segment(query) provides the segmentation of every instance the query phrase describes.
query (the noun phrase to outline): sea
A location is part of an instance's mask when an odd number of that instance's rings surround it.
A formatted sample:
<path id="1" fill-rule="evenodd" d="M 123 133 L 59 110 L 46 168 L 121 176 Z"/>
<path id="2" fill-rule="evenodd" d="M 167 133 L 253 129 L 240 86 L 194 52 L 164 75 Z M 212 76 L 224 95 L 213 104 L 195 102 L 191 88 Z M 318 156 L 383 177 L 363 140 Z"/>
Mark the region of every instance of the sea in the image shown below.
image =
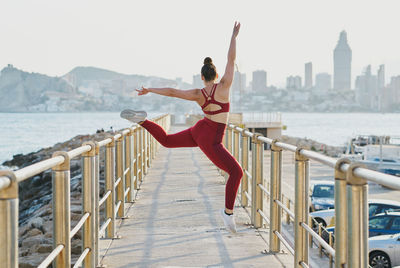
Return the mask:
<path id="1" fill-rule="evenodd" d="M 0 113 L 1 128 L 0 133 L 0 170 L 3 162 L 10 159 L 16 154 L 24 154 L 37 151 L 42 148 L 49 147 L 59 142 L 65 141 L 77 135 L 92 134 L 101 129 L 106 131 L 111 129 L 118 130 L 131 126 L 129 122 L 120 118 L 118 113 L 104 113 L 96 112 L 94 113 Z M 351 137 L 358 135 L 383 135 L 400 137 L 400 113 L 394 113 L 281 113 L 282 123 L 285 127 L 281 134 L 291 136 L 312 139 L 325 144 L 337 146 L 345 145 Z M 149 117 L 155 116 L 158 114 L 150 114 Z"/>

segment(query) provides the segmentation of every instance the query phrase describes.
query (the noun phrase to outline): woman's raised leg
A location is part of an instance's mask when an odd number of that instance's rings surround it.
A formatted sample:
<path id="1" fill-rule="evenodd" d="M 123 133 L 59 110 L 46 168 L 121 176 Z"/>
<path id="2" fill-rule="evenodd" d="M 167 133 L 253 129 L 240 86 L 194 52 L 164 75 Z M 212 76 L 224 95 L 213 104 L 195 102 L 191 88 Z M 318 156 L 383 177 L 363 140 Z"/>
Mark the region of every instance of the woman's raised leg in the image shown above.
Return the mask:
<path id="1" fill-rule="evenodd" d="M 173 134 L 167 134 L 163 128 L 157 124 L 151 121 L 146 120 L 139 124 L 146 129 L 159 143 L 165 147 L 169 148 L 186 147 L 197 147 L 198 145 L 194 140 L 191 133 L 191 129 L 189 128 L 180 132 Z"/>

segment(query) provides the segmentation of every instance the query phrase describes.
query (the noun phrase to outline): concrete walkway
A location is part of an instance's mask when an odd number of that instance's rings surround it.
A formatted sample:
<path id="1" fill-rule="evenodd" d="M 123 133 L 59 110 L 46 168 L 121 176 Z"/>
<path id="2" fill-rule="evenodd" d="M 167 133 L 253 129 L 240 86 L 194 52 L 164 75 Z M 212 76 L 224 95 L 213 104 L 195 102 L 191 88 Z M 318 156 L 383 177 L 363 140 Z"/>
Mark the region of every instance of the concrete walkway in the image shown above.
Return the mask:
<path id="1" fill-rule="evenodd" d="M 219 216 L 218 210 L 224 207 L 224 178 L 220 176 L 216 168 L 198 148 L 177 148 L 173 149 L 161 148 L 153 162 L 138 194 L 137 200 L 128 210 L 129 219 L 121 220 L 117 232 L 122 238 L 114 240 L 101 240 L 100 247 L 105 255 L 102 260 L 102 264 L 108 267 L 285 267 L 282 257 L 293 257 L 264 253 L 268 251 L 268 245 L 265 240 L 265 229 L 262 235 L 249 225 L 249 217 L 246 210 L 237 205 L 235 211 L 238 233 L 234 235 L 227 232 L 223 227 L 223 223 Z M 174 127 L 172 133 L 181 130 Z"/>

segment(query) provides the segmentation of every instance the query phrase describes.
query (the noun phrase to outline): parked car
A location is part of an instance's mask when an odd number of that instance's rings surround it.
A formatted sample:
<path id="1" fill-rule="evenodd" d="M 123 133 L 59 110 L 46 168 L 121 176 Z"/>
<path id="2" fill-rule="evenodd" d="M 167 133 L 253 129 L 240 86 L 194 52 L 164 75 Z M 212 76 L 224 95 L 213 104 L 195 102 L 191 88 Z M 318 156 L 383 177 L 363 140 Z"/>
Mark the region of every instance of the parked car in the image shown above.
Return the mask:
<path id="1" fill-rule="evenodd" d="M 369 247 L 369 264 L 372 268 L 376 268 L 380 267 L 385 268 L 390 268 L 393 266 L 400 266 L 400 234 L 396 234 L 394 235 L 384 235 L 372 237 L 368 239 Z"/>
<path id="2" fill-rule="evenodd" d="M 377 214 L 382 213 L 386 211 L 400 210 L 400 202 L 396 201 L 381 199 L 371 199 L 368 201 L 369 209 L 369 217 L 371 217 Z M 322 210 L 310 213 L 310 215 L 317 223 L 321 223 L 324 227 L 329 226 L 334 226 L 334 221 L 335 211 L 334 209 L 331 209 L 327 210 Z"/>
<path id="3" fill-rule="evenodd" d="M 380 235 L 395 234 L 400 233 L 400 212 L 386 212 L 374 216 L 369 219 L 369 237 L 377 236 Z"/>
<path id="4" fill-rule="evenodd" d="M 369 229 L 369 237 L 380 236 L 380 235 L 399 234 L 400 232 L 400 212 L 396 211 L 386 212 L 376 215 L 370 218 L 368 223 Z M 322 237 L 325 241 L 329 241 L 329 232 L 335 232 L 335 227 L 327 227 L 325 232 L 322 233 Z"/>
<path id="5" fill-rule="evenodd" d="M 311 202 L 310 211 L 315 211 L 329 209 L 333 209 L 334 207 L 334 182 L 332 181 L 314 181 L 313 183 L 312 181 L 310 192 Z"/>

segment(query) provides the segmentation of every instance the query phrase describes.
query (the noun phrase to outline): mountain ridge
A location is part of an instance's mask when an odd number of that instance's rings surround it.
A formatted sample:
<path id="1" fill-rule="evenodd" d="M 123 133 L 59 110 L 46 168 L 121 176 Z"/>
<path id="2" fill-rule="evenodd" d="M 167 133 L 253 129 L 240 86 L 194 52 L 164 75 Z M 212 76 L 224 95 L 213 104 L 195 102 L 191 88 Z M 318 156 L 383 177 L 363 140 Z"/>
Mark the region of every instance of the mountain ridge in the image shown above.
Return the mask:
<path id="1" fill-rule="evenodd" d="M 173 80 L 163 78 L 154 76 L 146 76 L 134 74 L 124 74 L 109 70 L 91 66 L 77 66 L 67 73 L 59 77 L 55 77 L 33 72 L 30 73 L 14 67 L 11 63 L 0 71 L 0 112 L 67 112 L 90 111 L 112 111 L 119 110 L 122 105 L 128 105 L 132 103 L 132 98 L 136 97 L 132 90 L 141 86 L 156 87 L 165 87 L 188 86 L 188 84 L 182 83 L 180 84 Z M 148 98 L 142 98 L 143 101 Z"/>

